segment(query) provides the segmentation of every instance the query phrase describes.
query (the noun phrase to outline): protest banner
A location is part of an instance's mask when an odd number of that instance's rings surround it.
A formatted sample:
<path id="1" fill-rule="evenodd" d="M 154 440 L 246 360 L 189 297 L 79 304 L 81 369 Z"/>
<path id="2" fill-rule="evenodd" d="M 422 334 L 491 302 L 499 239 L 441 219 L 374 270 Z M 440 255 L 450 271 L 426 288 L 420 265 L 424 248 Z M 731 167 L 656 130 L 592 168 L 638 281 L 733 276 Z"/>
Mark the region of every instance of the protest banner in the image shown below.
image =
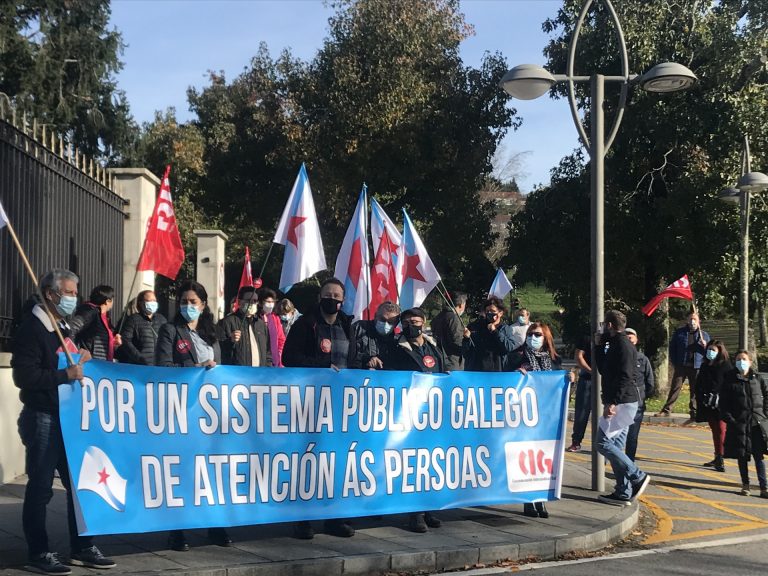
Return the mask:
<path id="1" fill-rule="evenodd" d="M 361 516 L 554 499 L 560 498 L 568 386 L 564 372 L 430 374 L 356 370 L 259 368 L 219 366 L 212 369 L 147 367 L 92 361 L 85 364 L 83 382 L 60 386 L 60 416 L 75 495 L 79 532 L 92 535 L 253 524 Z"/>

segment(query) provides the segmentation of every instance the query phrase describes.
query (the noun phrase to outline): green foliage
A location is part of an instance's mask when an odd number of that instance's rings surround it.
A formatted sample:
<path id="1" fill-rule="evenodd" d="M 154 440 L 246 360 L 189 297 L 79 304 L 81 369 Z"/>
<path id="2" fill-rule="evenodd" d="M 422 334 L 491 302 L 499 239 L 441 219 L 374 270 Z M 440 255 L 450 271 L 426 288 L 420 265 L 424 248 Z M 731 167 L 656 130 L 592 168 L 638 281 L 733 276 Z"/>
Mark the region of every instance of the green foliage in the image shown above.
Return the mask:
<path id="1" fill-rule="evenodd" d="M 48 130 L 61 133 L 85 154 L 112 162 L 119 159 L 121 151 L 128 148 L 135 135 L 136 127 L 130 115 L 125 95 L 117 87 L 114 75 L 122 67 L 119 58 L 123 47 L 120 33 L 108 29 L 110 10 L 108 0 L 32 0 L 21 3 L 4 2 L 0 9 L 0 91 L 9 98 L 20 114 L 25 112 L 47 126 Z"/>

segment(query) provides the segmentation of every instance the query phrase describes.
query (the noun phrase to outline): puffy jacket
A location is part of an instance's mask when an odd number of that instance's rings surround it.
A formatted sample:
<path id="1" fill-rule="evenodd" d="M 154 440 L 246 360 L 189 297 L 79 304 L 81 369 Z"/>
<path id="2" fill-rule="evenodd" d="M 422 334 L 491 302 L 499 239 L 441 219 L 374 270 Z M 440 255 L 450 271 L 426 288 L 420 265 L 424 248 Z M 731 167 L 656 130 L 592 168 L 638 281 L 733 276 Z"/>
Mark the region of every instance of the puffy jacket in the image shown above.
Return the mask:
<path id="1" fill-rule="evenodd" d="M 614 335 L 604 338 L 600 345 L 595 350 L 597 368 L 603 379 L 601 400 L 607 405 L 615 405 L 624 403 L 639 402 L 641 397 L 639 385 L 635 380 L 637 364 L 637 351 L 624 333 L 620 332 Z"/>
<path id="2" fill-rule="evenodd" d="M 154 365 L 155 359 L 155 353 L 159 332 L 162 327 L 167 321 L 163 315 L 156 313 L 150 318 L 141 313 L 135 313 L 128 317 L 123 324 L 121 335 L 123 343 L 116 351 L 116 356 L 121 362 L 133 364 Z"/>
<path id="3" fill-rule="evenodd" d="M 353 323 L 353 327 L 355 338 L 356 353 L 359 359 L 362 368 L 368 368 L 368 363 L 372 358 L 377 357 L 381 360 L 384 365 L 384 369 L 387 369 L 387 363 L 396 345 L 394 331 L 387 335 L 379 334 L 376 330 L 374 320 L 363 320 Z"/>
<path id="4" fill-rule="evenodd" d="M 707 422 L 712 418 L 720 419 L 719 409 L 714 409 L 710 408 L 705 405 L 705 395 L 710 394 L 715 394 L 720 395 L 722 387 L 725 377 L 733 368 L 729 361 L 724 361 L 718 364 L 712 364 L 705 361 L 700 368 L 696 379 L 695 388 L 696 407 L 697 405 L 696 418 L 696 422 Z"/>
<path id="5" fill-rule="evenodd" d="M 685 364 L 686 352 L 688 348 L 688 338 L 689 330 L 687 325 L 676 329 L 670 340 L 669 351 L 671 363 L 675 366 L 682 366 Z M 705 357 L 706 347 L 706 343 L 710 341 L 710 335 L 699 327 L 695 333 L 695 341 L 693 345 L 693 368 L 699 369 Z M 702 339 L 704 343 L 701 343 Z"/>
<path id="6" fill-rule="evenodd" d="M 765 382 L 761 376 L 751 370 L 746 376 L 733 369 L 725 374 L 721 390 L 719 406 L 721 419 L 727 423 L 727 428 L 724 446 L 724 456 L 728 458 L 737 458 L 749 456 L 754 453 L 754 448 L 752 441 L 752 428 L 759 425 L 768 419 L 768 390 Z"/>

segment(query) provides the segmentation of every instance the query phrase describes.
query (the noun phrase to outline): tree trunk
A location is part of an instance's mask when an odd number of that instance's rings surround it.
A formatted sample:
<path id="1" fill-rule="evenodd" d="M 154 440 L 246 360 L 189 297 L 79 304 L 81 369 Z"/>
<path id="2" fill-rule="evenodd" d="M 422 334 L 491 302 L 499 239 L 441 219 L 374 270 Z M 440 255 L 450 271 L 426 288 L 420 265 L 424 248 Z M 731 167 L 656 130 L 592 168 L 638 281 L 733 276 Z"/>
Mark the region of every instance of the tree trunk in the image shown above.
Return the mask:
<path id="1" fill-rule="evenodd" d="M 763 348 L 766 344 L 766 333 L 768 330 L 768 326 L 766 322 L 765 306 L 764 302 L 760 301 L 761 302 L 757 302 L 758 317 L 759 323 L 759 346 Z"/>
<path id="2" fill-rule="evenodd" d="M 665 299 L 659 307 L 659 319 L 655 322 L 654 331 L 657 338 L 658 347 L 652 359 L 656 388 L 655 397 L 667 398 L 670 387 L 669 341 L 669 309 L 668 300 Z"/>

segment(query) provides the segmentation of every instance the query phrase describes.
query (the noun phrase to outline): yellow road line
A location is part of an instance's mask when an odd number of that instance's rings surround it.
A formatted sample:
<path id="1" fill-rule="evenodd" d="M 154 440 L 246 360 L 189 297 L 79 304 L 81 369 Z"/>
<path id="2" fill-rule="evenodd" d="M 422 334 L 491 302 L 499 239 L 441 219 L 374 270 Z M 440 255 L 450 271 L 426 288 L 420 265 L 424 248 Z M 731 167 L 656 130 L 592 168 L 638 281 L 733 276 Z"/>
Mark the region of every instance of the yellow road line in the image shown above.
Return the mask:
<path id="1" fill-rule="evenodd" d="M 689 501 L 692 501 L 707 505 L 721 511 L 743 519 L 752 523 L 758 523 L 764 526 L 768 525 L 768 521 L 762 519 L 736 510 L 731 510 L 722 503 L 718 501 L 703 498 L 691 493 L 686 493 L 671 487 L 662 487 L 663 489 L 682 497 Z"/>
<path id="2" fill-rule="evenodd" d="M 646 495 L 640 497 L 640 501 L 649 509 L 656 519 L 656 530 L 642 543 L 645 544 L 656 541 L 664 541 L 671 536 L 673 528 L 673 521 L 670 515 L 662 508 L 657 504 L 651 501 Z"/>
<path id="3" fill-rule="evenodd" d="M 763 528 L 767 525 L 765 522 L 749 522 L 731 526 L 719 528 L 706 529 L 683 533 L 675 534 L 669 536 L 665 538 L 660 536 L 653 535 L 644 541 L 643 544 L 648 545 L 687 539 L 692 539 L 708 537 L 732 533 L 741 532 Z"/>
<path id="4" fill-rule="evenodd" d="M 670 517 L 674 522 L 675 520 L 682 521 L 687 521 L 700 522 L 722 524 L 742 524 L 744 523 L 738 520 L 721 519 L 717 519 L 701 517 L 672 516 Z"/>

